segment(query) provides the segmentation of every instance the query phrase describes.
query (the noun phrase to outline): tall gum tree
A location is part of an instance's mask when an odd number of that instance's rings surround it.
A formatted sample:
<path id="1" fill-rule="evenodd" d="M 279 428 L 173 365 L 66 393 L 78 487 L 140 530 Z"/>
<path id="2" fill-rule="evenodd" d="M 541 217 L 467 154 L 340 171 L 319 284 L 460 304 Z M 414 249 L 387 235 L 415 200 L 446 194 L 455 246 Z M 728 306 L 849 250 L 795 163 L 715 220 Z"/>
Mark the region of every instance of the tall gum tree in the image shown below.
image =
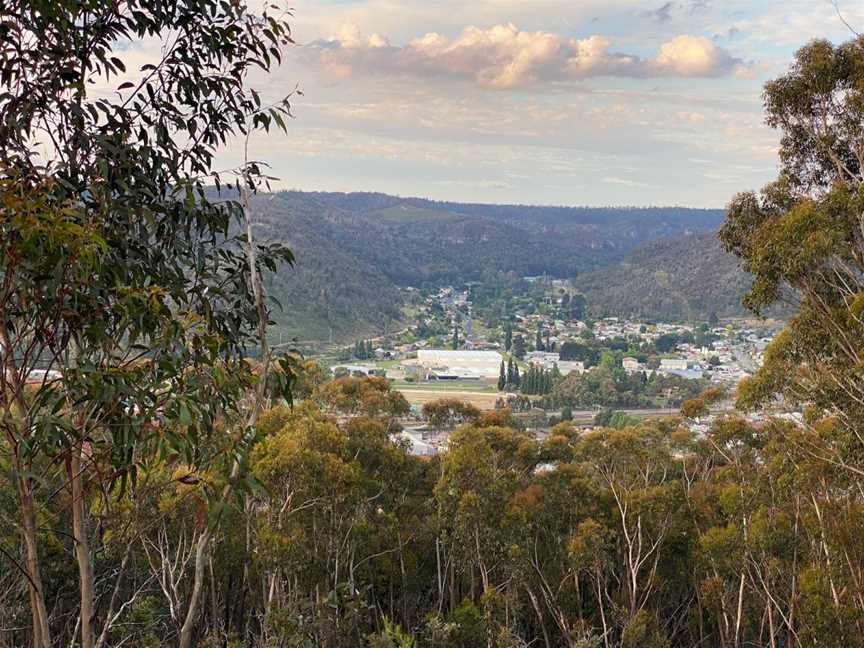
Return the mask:
<path id="1" fill-rule="evenodd" d="M 799 51 L 788 73 L 766 84 L 764 94 L 767 123 L 781 132 L 779 178 L 758 193 L 741 193 L 733 199 L 719 236 L 726 249 L 736 254 L 755 279 L 744 303 L 758 313 L 775 302 L 785 301 L 795 313 L 765 353 L 765 363 L 753 380 L 744 383 L 739 391 L 739 405 L 755 408 L 779 397 L 807 408 L 807 424 L 811 432 L 811 454 L 864 477 L 864 417 L 864 364 L 864 192 L 864 39 L 858 38 L 837 47 L 825 41 L 814 41 Z M 814 423 L 830 419 L 833 434 L 816 436 Z"/>
<path id="2" fill-rule="evenodd" d="M 80 582 L 79 643 L 84 648 L 103 644 L 107 634 L 96 627 L 99 619 L 113 619 L 113 610 L 96 609 L 102 593 L 96 591 L 93 550 L 89 545 L 89 500 L 134 487 L 138 470 L 151 456 L 179 458 L 192 469 L 214 460 L 198 452 L 219 422 L 234 421 L 237 429 L 218 460 L 236 467 L 254 437 L 253 425 L 239 413 L 248 394 L 257 393 L 258 378 L 245 357 L 245 349 L 258 343 L 267 318 L 257 273 L 292 259 L 286 248 L 258 245 L 242 236 L 245 201 L 219 200 L 208 186 L 224 187 L 224 180 L 211 168 L 216 151 L 230 139 L 255 129 L 284 128 L 289 109 L 288 98 L 266 107 L 246 79 L 253 70 L 267 71 L 280 62 L 283 49 L 292 42 L 287 13 L 273 6 L 255 13 L 245 3 L 210 0 L 36 3 L 10 0 L 0 20 L 0 238 L 0 419 L 17 489 L 24 558 L 21 568 L 31 603 L 33 645 L 46 648 L 56 643 L 61 626 L 52 624 L 40 572 L 37 520 L 40 492 L 34 469 L 62 465 L 70 497 L 73 542 Z M 160 42 L 159 54 L 137 70 L 127 70 L 129 42 Z M 247 163 L 235 177 L 237 190 L 255 189 L 261 177 L 261 165 Z M 224 488 L 209 495 L 224 499 Z"/>

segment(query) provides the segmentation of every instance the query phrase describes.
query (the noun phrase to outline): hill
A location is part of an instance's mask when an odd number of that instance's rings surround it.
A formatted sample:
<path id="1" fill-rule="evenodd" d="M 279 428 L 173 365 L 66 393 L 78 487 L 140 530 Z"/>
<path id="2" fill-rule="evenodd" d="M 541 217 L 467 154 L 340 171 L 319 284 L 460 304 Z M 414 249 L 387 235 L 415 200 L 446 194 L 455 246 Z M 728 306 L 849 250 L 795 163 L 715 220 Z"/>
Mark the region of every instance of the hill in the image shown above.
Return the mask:
<path id="1" fill-rule="evenodd" d="M 705 319 L 712 310 L 720 316 L 736 316 L 746 314 L 740 300 L 750 283 L 750 278 L 741 268 L 736 258 L 722 249 L 713 232 L 678 237 L 641 246 L 630 251 L 620 260 L 578 277 L 577 286 L 584 292 L 592 314 L 599 315 L 635 316 L 651 319 Z"/>
<path id="2" fill-rule="evenodd" d="M 674 208 L 615 208 L 553 207 L 440 202 L 370 193 L 335 193 L 286 191 L 257 195 L 252 202 L 260 241 L 285 241 L 295 253 L 297 266 L 268 279 L 270 292 L 285 308 L 277 317 L 283 333 L 305 339 L 345 338 L 373 333 L 399 326 L 402 302 L 401 287 L 487 279 L 507 272 L 520 276 L 545 274 L 566 279 L 616 260 L 638 245 L 678 236 L 715 230 L 724 217 L 721 210 Z"/>

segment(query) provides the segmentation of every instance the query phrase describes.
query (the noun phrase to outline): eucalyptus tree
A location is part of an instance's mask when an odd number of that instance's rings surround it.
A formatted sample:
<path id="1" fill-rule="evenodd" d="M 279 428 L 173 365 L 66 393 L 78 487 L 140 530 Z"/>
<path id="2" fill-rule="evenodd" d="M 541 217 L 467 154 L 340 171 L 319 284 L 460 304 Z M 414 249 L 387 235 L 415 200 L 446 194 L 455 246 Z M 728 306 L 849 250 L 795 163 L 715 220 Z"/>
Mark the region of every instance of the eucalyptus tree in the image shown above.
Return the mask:
<path id="1" fill-rule="evenodd" d="M 861 372 L 864 332 L 861 315 L 864 298 L 864 193 L 864 39 L 858 38 L 837 47 L 825 41 L 814 41 L 800 50 L 788 72 L 765 85 L 764 96 L 767 123 L 780 131 L 780 176 L 758 194 L 751 192 L 735 196 L 719 236 L 727 249 L 741 258 L 744 268 L 754 275 L 754 283 L 743 301 L 757 313 L 778 301 L 787 301 L 796 314 L 766 352 L 764 367 L 740 391 L 739 403 L 753 408 L 779 397 L 809 407 L 808 423 L 830 416 L 836 433 L 812 439 L 811 452 L 860 476 L 864 475 L 864 432 L 860 424 L 864 410 L 864 377 Z"/>
<path id="2" fill-rule="evenodd" d="M 768 574 L 764 557 L 754 560 L 751 573 L 757 575 L 775 624 L 803 643 L 813 628 L 833 626 L 840 638 L 848 611 L 862 604 L 845 593 L 861 591 L 858 553 L 836 529 L 856 526 L 864 501 L 864 376 L 861 365 L 864 354 L 864 121 L 864 38 L 858 37 L 840 46 L 817 40 L 799 50 L 788 72 L 765 85 L 764 97 L 767 123 L 781 132 L 779 178 L 758 193 L 743 193 L 733 200 L 719 238 L 755 277 L 744 303 L 758 313 L 777 301 L 786 301 L 795 313 L 767 350 L 762 368 L 739 388 L 738 404 L 752 409 L 781 399 L 804 409 L 803 426 L 774 426 L 776 440 L 765 448 L 769 463 L 796 497 L 779 503 L 772 501 L 756 511 L 772 521 L 769 527 L 781 529 L 780 516 L 793 520 L 793 557 L 770 555 L 775 564 L 790 563 L 781 582 L 776 570 Z M 815 603 L 821 596 L 828 605 Z"/>
<path id="3" fill-rule="evenodd" d="M 249 84 L 249 74 L 276 66 L 291 38 L 287 13 L 271 8 L 253 12 L 243 3 L 212 0 L 41 2 L 9 0 L 0 14 L 0 307 L 0 419 L 16 488 L 24 551 L 21 567 L 31 603 L 34 646 L 51 646 L 54 634 L 40 572 L 38 514 L 41 493 L 36 472 L 61 466 L 70 492 L 73 543 L 80 579 L 79 641 L 84 648 L 105 644 L 107 625 L 99 632 L 97 620 L 112 618 L 112 610 L 98 610 L 94 559 L 88 531 L 88 501 L 135 485 L 138 470 L 154 457 L 181 461 L 193 471 L 200 465 L 238 467 L 255 434 L 241 413 L 245 397 L 259 384 L 245 350 L 260 343 L 267 316 L 259 289 L 258 270 L 292 260 L 289 250 L 242 238 L 242 201 L 219 199 L 207 187 L 226 188 L 226 181 L 212 168 L 217 149 L 257 128 L 284 127 L 289 110 L 288 97 L 268 106 Z M 263 179 L 263 164 L 248 162 L 230 177 L 236 191 L 254 190 Z M 206 456 L 201 450 L 222 423 L 230 424 L 220 451 Z M 221 501 L 240 474 L 231 468 L 232 481 L 215 482 L 210 495 Z M 153 52 L 144 65 L 131 66 L 135 51 Z M 184 623 L 184 644 L 191 642 L 191 623 Z M 194 622 L 194 590 L 188 610 Z"/>

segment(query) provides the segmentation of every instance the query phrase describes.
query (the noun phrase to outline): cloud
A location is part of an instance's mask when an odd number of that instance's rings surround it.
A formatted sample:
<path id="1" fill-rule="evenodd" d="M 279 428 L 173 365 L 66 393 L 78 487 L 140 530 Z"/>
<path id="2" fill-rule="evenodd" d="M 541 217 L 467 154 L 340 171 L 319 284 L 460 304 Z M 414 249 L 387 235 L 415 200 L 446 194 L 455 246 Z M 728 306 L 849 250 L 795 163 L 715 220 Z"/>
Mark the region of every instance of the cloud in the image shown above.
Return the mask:
<path id="1" fill-rule="evenodd" d="M 303 50 L 334 76 L 345 77 L 360 73 L 394 74 L 418 77 L 446 77 L 471 80 L 484 88 L 513 89 L 545 82 L 576 80 L 594 77 L 718 77 L 730 74 L 743 67 L 743 63 L 705 37 L 682 35 L 663 43 L 654 58 L 647 58 L 611 51 L 612 40 L 598 35 L 577 39 L 542 31 L 522 31 L 510 22 L 488 28 L 468 27 L 454 40 L 433 31 L 402 46 L 392 45 L 388 38 L 379 34 L 365 35 L 354 25 L 342 26 L 330 39 L 314 41 Z"/>
<path id="2" fill-rule="evenodd" d="M 660 22 L 668 22 L 672 17 L 672 11 L 676 5 L 673 1 L 669 1 L 658 8 L 647 12 L 646 15 L 655 19 Z"/>
<path id="3" fill-rule="evenodd" d="M 615 176 L 608 176 L 603 178 L 603 183 L 612 184 L 623 186 L 630 188 L 649 188 L 652 186 L 646 182 L 632 180 Z"/>
<path id="4" fill-rule="evenodd" d="M 706 37 L 700 37 L 683 35 L 674 38 L 662 45 L 658 55 L 647 64 L 659 71 L 658 76 L 704 77 L 713 77 L 722 76 L 740 67 L 740 63 Z"/>

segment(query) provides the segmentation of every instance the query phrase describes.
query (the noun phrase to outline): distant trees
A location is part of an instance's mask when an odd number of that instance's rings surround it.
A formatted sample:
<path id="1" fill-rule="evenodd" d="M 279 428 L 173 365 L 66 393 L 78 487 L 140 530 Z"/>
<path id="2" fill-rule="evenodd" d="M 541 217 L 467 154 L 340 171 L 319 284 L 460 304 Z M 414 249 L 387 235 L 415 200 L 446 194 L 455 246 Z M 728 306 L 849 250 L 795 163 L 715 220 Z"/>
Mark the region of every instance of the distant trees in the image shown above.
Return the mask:
<path id="1" fill-rule="evenodd" d="M 579 293 L 574 294 L 566 293 L 562 296 L 560 308 L 561 310 L 561 315 L 564 319 L 571 320 L 585 320 L 587 303 L 585 296 Z"/>
<path id="2" fill-rule="evenodd" d="M 497 385 L 498 391 L 503 391 L 508 381 L 508 376 L 505 369 L 505 364 L 503 358 L 500 365 L 499 375 Z"/>
<path id="3" fill-rule="evenodd" d="M 695 398 L 685 400 L 681 406 L 681 415 L 687 418 L 695 418 L 708 415 L 710 411 L 710 406 L 723 399 L 725 395 L 724 391 L 718 387 L 712 387 L 706 389 Z"/>
<path id="4" fill-rule="evenodd" d="M 525 340 L 521 334 L 518 334 L 513 337 L 512 352 L 513 356 L 520 360 L 524 358 L 526 351 Z"/>
<path id="5" fill-rule="evenodd" d="M 666 333 L 659 336 L 654 342 L 654 346 L 659 353 L 668 353 L 675 350 L 679 344 L 692 343 L 696 342 L 692 333 L 685 333 L 681 334 L 677 333 Z"/>
<path id="6" fill-rule="evenodd" d="M 346 376 L 322 384 L 314 392 L 315 399 L 325 411 L 350 416 L 363 416 L 369 418 L 390 421 L 395 418 L 407 414 L 410 408 L 409 404 L 401 393 L 392 389 L 389 381 L 382 377 L 364 377 Z"/>
<path id="7" fill-rule="evenodd" d="M 469 403 L 453 398 L 442 398 L 424 404 L 422 410 L 424 416 L 433 427 L 440 428 L 450 427 L 467 422 L 477 420 L 481 413 L 477 407 Z"/>
<path id="8" fill-rule="evenodd" d="M 596 365 L 599 361 L 601 352 L 601 348 L 595 344 L 587 344 L 568 341 L 561 345 L 559 352 L 559 358 L 563 361 L 582 361 L 586 368 Z"/>
<path id="9" fill-rule="evenodd" d="M 621 411 L 618 411 L 611 408 L 604 408 L 594 416 L 593 422 L 594 426 L 601 427 L 606 427 L 618 429 L 633 426 L 639 423 L 638 419 Z"/>
<path id="10" fill-rule="evenodd" d="M 362 360 L 375 359 L 375 354 L 373 342 L 370 340 L 358 340 L 354 345 L 353 356 L 357 359 Z"/>
<path id="11" fill-rule="evenodd" d="M 556 382 L 551 393 L 551 397 L 555 403 L 569 405 L 575 408 L 589 408 L 598 405 L 611 408 L 631 408 L 667 406 L 679 406 L 683 401 L 697 396 L 706 387 L 707 381 L 700 379 L 690 380 L 676 376 L 657 374 L 647 377 L 641 373 L 627 374 L 617 364 L 614 366 L 602 365 L 584 373 L 573 372 Z"/>
<path id="12" fill-rule="evenodd" d="M 519 388 L 521 384 L 521 378 L 518 366 L 512 357 L 508 359 L 507 363 L 506 384 L 515 389 Z"/>
<path id="13" fill-rule="evenodd" d="M 521 393 L 528 395 L 545 395 L 551 393 L 554 383 L 555 373 L 553 369 L 546 369 L 532 363 L 528 367 L 521 379 Z"/>

